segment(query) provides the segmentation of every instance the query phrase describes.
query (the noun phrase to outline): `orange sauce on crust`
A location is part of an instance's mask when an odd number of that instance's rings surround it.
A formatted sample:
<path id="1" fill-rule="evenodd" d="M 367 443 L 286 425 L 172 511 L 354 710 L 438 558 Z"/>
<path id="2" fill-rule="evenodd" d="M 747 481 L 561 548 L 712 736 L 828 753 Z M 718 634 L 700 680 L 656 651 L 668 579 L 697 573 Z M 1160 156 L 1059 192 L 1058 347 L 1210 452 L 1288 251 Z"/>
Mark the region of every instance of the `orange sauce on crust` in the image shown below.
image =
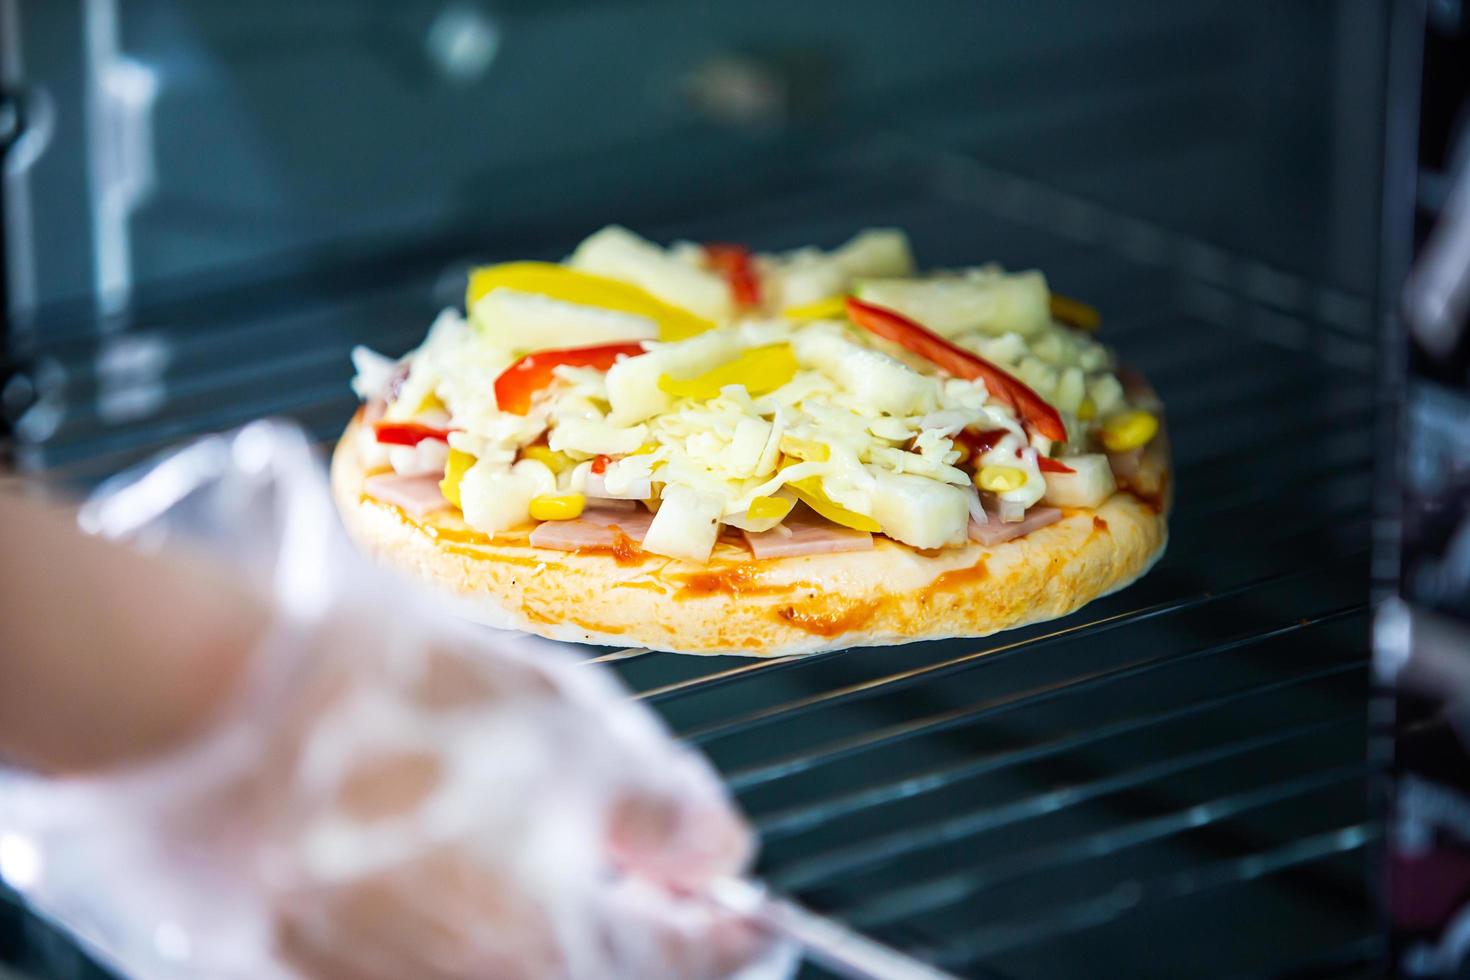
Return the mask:
<path id="1" fill-rule="evenodd" d="M 435 524 L 419 523 L 418 527 L 435 540 L 445 543 L 488 545 L 496 542 L 485 534 L 469 529 L 462 529 Z M 497 543 L 507 543 L 503 540 Z"/>
<path id="2" fill-rule="evenodd" d="M 803 606 L 791 605 L 783 606 L 775 611 L 776 617 L 785 623 L 804 632 L 829 637 L 860 628 L 886 604 L 895 602 L 899 597 L 888 596 L 856 605 L 825 609 L 820 601 Z M 989 578 L 989 570 L 983 558 L 971 566 L 942 573 L 919 593 L 923 602 L 940 593 L 961 591 Z"/>
<path id="3" fill-rule="evenodd" d="M 668 588 L 654 581 L 639 579 L 631 579 L 615 583 L 612 587 L 622 589 L 641 589 L 665 595 L 669 592 Z"/>
<path id="4" fill-rule="evenodd" d="M 802 583 L 765 584 L 760 581 L 760 567 L 758 562 L 750 561 L 733 566 L 711 571 L 692 573 L 682 577 L 683 584 L 675 594 L 675 599 L 685 599 L 720 594 L 736 596 L 780 594 L 805 587 Z"/>
<path id="5" fill-rule="evenodd" d="M 631 539 L 620 531 L 616 531 L 614 538 L 614 542 L 611 552 L 616 561 L 620 564 L 633 564 L 641 562 L 643 553 L 639 547 L 633 543 Z"/>
<path id="6" fill-rule="evenodd" d="M 989 577 L 989 569 L 982 558 L 974 565 L 967 568 L 956 569 L 941 574 L 924 590 L 927 592 L 939 592 L 957 590 L 985 580 Z"/>
<path id="7" fill-rule="evenodd" d="M 506 564 L 530 567 L 538 566 L 544 563 L 535 559 L 508 555 L 490 554 L 476 548 L 449 544 L 442 544 L 439 549 L 447 553 L 475 560 L 492 560 Z"/>
<path id="8" fill-rule="evenodd" d="M 575 548 L 572 553 L 579 554 L 606 554 L 613 558 L 619 566 L 634 566 L 642 564 L 648 556 L 632 540 L 622 533 L 618 532 L 612 545 L 608 546 L 591 546 Z"/>
<path id="9" fill-rule="evenodd" d="M 830 613 L 799 609 L 793 606 L 782 607 L 775 614 L 782 620 L 797 629 L 820 636 L 831 637 L 858 628 L 870 618 L 875 610 L 874 604 L 869 603 Z"/>
<path id="10" fill-rule="evenodd" d="M 878 612 L 890 596 L 855 605 L 840 604 L 829 610 L 819 597 L 824 591 L 811 583 L 793 582 L 772 585 L 762 582 L 763 561 L 747 560 L 713 570 L 673 576 L 680 583 L 672 598 L 683 600 L 720 595 L 734 597 L 805 592 L 812 601 L 804 605 L 784 605 L 773 611 L 777 619 L 802 632 L 830 638 L 860 628 Z M 494 538 L 465 527 L 415 519 L 397 506 L 363 495 L 363 500 L 394 511 L 400 520 L 428 534 L 443 551 L 481 560 L 493 560 L 528 566 L 544 564 L 536 559 L 488 553 L 475 547 L 509 544 L 527 545 L 526 534 Z M 974 565 L 943 572 L 919 592 L 923 600 L 942 593 L 963 591 L 987 580 L 991 575 L 983 556 Z M 619 533 L 611 547 L 578 549 L 578 553 L 605 553 L 622 565 L 641 565 L 649 556 L 624 534 Z M 655 571 L 650 579 L 616 583 L 616 587 L 643 588 L 668 595 L 667 581 Z M 582 629 L 614 635 L 626 632 L 626 627 L 601 624 L 570 617 L 570 621 Z M 1155 499 L 1124 489 L 1149 507 L 1161 511 L 1167 488 L 1162 488 Z M 526 606 L 523 611 L 531 620 L 549 625 L 557 622 Z M 1091 520 L 1094 532 L 1109 530 L 1107 521 L 1094 513 Z M 1064 508 L 1064 520 L 1088 512 L 1077 509 Z"/>
<path id="11" fill-rule="evenodd" d="M 614 635 L 619 635 L 626 632 L 626 628 L 622 626 L 612 626 L 590 622 L 576 617 L 570 617 L 570 621 L 575 625 L 582 629 L 592 632 Z"/>
<path id="12" fill-rule="evenodd" d="M 522 531 L 513 531 L 492 537 L 468 527 L 426 519 L 414 518 L 397 505 L 363 494 L 360 501 L 394 512 L 400 521 L 415 528 L 436 542 L 441 550 L 464 557 L 523 565 L 534 565 L 542 563 L 537 559 L 501 554 L 488 554 L 477 549 L 497 545 L 529 546 L 529 533 Z M 577 549 L 575 553 L 603 553 L 611 555 L 620 565 L 638 565 L 648 556 L 632 540 L 619 532 L 612 546 Z"/>
<path id="13" fill-rule="evenodd" d="M 494 545 L 524 544 L 526 535 L 522 534 L 507 535 L 496 539 L 472 529 L 451 526 L 415 518 L 398 506 L 363 494 L 361 500 L 395 515 L 401 522 L 414 528 L 429 537 L 444 552 L 478 560 L 494 560 L 516 565 L 533 566 L 541 563 L 534 559 L 502 554 L 492 555 L 478 549 Z"/>

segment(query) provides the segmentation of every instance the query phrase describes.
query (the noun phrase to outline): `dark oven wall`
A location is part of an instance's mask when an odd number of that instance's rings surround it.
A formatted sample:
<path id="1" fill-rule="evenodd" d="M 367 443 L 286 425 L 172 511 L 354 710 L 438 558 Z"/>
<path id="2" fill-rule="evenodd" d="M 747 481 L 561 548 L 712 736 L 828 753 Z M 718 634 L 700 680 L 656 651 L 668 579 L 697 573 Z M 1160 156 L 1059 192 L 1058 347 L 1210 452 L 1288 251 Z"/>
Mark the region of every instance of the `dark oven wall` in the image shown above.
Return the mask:
<path id="1" fill-rule="evenodd" d="M 854 145 L 911 139 L 927 153 L 957 152 L 1344 289 L 1366 292 L 1373 268 L 1381 106 L 1381 6 L 1356 2 L 1244 5 L 1217 0 L 1168 3 L 780 2 L 705 3 L 440 0 L 196 3 L 167 0 L 0 0 L 9 28 L 7 77 L 24 130 L 6 190 L 8 299 L 14 323 L 71 322 L 96 308 L 112 314 L 151 297 L 334 269 L 385 255 L 549 248 L 607 221 L 655 223 L 774 192 L 814 160 L 851 157 Z"/>

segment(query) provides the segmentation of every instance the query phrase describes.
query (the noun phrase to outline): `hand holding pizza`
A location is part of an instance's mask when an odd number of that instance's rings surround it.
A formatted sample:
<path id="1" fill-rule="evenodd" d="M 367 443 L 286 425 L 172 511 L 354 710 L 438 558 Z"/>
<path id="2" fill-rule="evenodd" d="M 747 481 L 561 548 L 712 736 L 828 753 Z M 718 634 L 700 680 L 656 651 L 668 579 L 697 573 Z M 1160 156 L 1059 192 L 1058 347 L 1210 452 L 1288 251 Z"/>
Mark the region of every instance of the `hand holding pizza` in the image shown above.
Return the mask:
<path id="1" fill-rule="evenodd" d="M 424 638 L 394 624 L 356 618 L 328 625 L 321 647 L 342 654 L 339 665 L 314 674 L 282 730 L 265 779 L 275 817 L 264 867 L 283 950 L 318 977 L 634 977 L 711 978 L 729 976 L 761 949 L 755 935 L 691 897 L 712 877 L 740 872 L 749 857 L 752 839 L 702 760 L 676 746 L 597 672 L 544 659 L 548 650 L 487 652 L 479 640 L 463 632 Z"/>
<path id="2" fill-rule="evenodd" d="M 457 623 L 441 606 L 365 567 L 338 536 L 316 462 L 303 436 L 285 427 L 259 425 L 198 444 L 108 488 L 82 512 L 89 529 L 145 548 L 191 544 L 230 559 L 231 576 L 178 552 L 149 560 L 97 541 L 76 542 L 86 568 L 105 567 L 153 609 L 130 603 L 86 657 L 107 660 L 119 701 L 133 697 L 119 661 L 151 677 L 179 665 L 177 650 L 148 649 L 137 637 L 193 635 L 197 657 L 212 657 L 223 702 L 198 709 L 199 665 L 176 674 L 177 704 L 153 704 L 157 715 L 180 714 L 179 723 L 109 728 L 108 716 L 96 719 L 97 745 L 0 738 L 0 751 L 58 776 L 0 775 L 0 874 L 122 970 L 137 977 L 713 978 L 782 976 L 792 956 L 699 899 L 704 882 L 744 869 L 753 839 L 704 760 L 670 740 L 651 713 L 632 703 L 607 675 L 549 650 Z M 36 676 L 31 698 L 46 700 L 49 680 Z M 233 610 L 227 625 L 212 611 Z"/>

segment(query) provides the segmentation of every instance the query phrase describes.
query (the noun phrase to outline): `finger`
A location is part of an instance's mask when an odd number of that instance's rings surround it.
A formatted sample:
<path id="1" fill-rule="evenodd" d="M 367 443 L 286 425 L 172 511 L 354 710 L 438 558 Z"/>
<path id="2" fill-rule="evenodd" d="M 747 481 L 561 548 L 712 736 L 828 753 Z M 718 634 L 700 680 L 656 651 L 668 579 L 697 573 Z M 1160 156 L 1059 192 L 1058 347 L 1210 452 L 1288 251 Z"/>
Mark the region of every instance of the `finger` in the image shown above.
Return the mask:
<path id="1" fill-rule="evenodd" d="M 304 889 L 277 899 L 277 936 L 281 951 L 315 978 L 367 980 L 479 980 L 490 976 L 502 980 L 544 980 L 565 975 L 556 930 L 546 911 L 516 879 L 485 867 L 456 848 L 430 853 L 392 870 L 326 888 Z"/>
<path id="2" fill-rule="evenodd" d="M 751 923 L 722 910 L 696 896 L 680 896 L 646 882 L 630 878 L 607 885 L 602 901 L 609 970 L 605 975 L 646 980 L 714 980 L 739 974 L 742 980 L 788 976 L 792 953 Z"/>
<path id="3" fill-rule="evenodd" d="M 614 803 L 609 819 L 607 844 L 612 861 L 628 873 L 687 890 L 695 890 L 711 878 L 738 873 L 750 862 L 754 847 L 753 837 L 745 822 L 722 797 L 679 798 L 643 792 L 625 796 Z"/>

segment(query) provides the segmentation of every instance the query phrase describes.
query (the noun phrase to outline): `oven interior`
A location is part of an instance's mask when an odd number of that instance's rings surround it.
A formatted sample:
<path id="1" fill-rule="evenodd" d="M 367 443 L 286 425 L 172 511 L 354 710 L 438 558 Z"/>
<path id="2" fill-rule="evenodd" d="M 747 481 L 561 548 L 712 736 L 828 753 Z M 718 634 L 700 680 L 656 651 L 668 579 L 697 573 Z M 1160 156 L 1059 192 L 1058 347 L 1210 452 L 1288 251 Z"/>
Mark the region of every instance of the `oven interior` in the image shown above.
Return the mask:
<path id="1" fill-rule="evenodd" d="M 1367 627 L 1379 443 L 1381 180 L 1392 86 L 1389 4 L 1316 4 L 917 4 L 436 3 L 219 5 L 7 2 L 26 62 L 10 82 L 29 127 L 50 111 L 48 143 L 6 192 L 8 449 L 15 469 L 78 490 L 177 440 L 270 414 L 298 419 L 328 447 L 352 410 L 347 352 L 357 342 L 396 354 L 412 346 L 476 260 L 564 255 L 583 233 L 614 219 L 656 239 L 737 240 L 765 249 L 837 243 L 862 226 L 902 226 L 928 267 L 995 261 L 1043 269 L 1054 288 L 1102 310 L 1104 338 L 1151 378 L 1166 403 L 1177 471 L 1169 550 L 1149 576 L 1065 619 L 988 637 L 763 661 L 589 649 L 723 770 L 765 840 L 760 870 L 775 887 L 964 977 L 1354 976 L 1375 973 L 1382 946 L 1373 903 Z M 45 924 L 0 901 L 0 960 L 26 976 L 92 976 L 96 969 Z"/>

